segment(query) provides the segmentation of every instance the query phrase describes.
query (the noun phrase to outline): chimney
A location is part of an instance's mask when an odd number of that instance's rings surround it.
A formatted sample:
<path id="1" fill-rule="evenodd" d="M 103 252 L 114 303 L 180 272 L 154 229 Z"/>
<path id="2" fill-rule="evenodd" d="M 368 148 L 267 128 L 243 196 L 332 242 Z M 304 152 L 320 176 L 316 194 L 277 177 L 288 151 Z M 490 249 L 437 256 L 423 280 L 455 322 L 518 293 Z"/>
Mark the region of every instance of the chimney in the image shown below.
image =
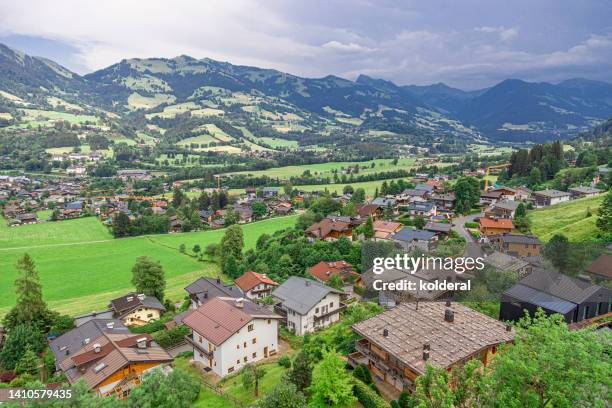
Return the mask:
<path id="1" fill-rule="evenodd" d="M 114 327 L 114 322 L 108 322 L 106 325 L 107 328 L 109 329 L 113 329 Z"/>
<path id="2" fill-rule="evenodd" d="M 310 281 L 309 280 L 305 280 L 305 286 L 310 286 Z"/>
<path id="3" fill-rule="evenodd" d="M 146 343 L 147 339 L 146 337 L 141 337 L 143 338 L 139 338 L 136 340 L 137 346 L 139 349 L 143 349 L 147 347 Z"/>
<path id="4" fill-rule="evenodd" d="M 423 346 L 423 360 L 426 361 L 429 359 L 430 355 L 430 344 L 428 343 L 424 343 Z"/>
<path id="5" fill-rule="evenodd" d="M 216 280 L 217 284 L 220 284 L 221 282 L 220 277 L 217 277 Z"/>
<path id="6" fill-rule="evenodd" d="M 144 300 L 145 296 L 144 294 L 138 294 L 137 296 L 139 300 Z"/>
<path id="7" fill-rule="evenodd" d="M 444 320 L 452 323 L 454 320 L 454 312 L 450 309 L 446 309 L 445 311 Z"/>
<path id="8" fill-rule="evenodd" d="M 449 300 L 447 300 L 445 304 L 447 308 L 448 307 L 451 307 L 451 301 Z"/>
<path id="9" fill-rule="evenodd" d="M 98 343 L 97 343 L 93 345 L 93 349 L 94 353 L 99 353 L 101 350 L 101 345 Z"/>
<path id="10" fill-rule="evenodd" d="M 90 338 L 86 338 L 83 340 L 83 344 L 85 345 L 89 344 L 90 340 Z"/>
<path id="11" fill-rule="evenodd" d="M 383 335 L 384 337 L 388 337 L 389 333 L 388 329 L 385 328 L 383 331 Z"/>
<path id="12" fill-rule="evenodd" d="M 509 324 L 507 324 L 505 328 L 506 330 L 506 332 L 511 332 L 512 328 L 513 327 Z"/>
<path id="13" fill-rule="evenodd" d="M 235 301 L 235 307 L 239 308 L 243 308 L 244 306 L 244 299 L 242 298 L 237 298 Z"/>
<path id="14" fill-rule="evenodd" d="M 126 299 L 127 302 L 132 302 L 133 300 L 133 296 L 128 296 Z"/>

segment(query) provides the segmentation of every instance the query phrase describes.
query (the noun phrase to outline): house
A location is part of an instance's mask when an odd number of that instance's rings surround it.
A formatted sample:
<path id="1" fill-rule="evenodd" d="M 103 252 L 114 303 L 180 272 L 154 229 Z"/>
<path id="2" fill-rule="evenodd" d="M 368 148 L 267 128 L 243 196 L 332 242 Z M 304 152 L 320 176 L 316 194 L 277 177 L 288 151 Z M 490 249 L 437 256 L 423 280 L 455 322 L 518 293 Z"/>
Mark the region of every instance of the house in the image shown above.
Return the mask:
<path id="1" fill-rule="evenodd" d="M 515 200 L 523 200 L 525 201 L 530 199 L 533 192 L 532 190 L 524 186 L 520 186 L 515 188 L 516 193 L 515 194 Z"/>
<path id="2" fill-rule="evenodd" d="M 239 223 L 247 223 L 252 222 L 253 213 L 252 209 L 248 206 L 241 206 L 238 205 L 234 206 L 234 211 L 238 212 L 239 218 Z"/>
<path id="3" fill-rule="evenodd" d="M 453 210 L 455 206 L 456 198 L 455 193 L 448 193 L 446 194 L 433 194 L 430 198 L 436 205 L 439 209 Z"/>
<path id="4" fill-rule="evenodd" d="M 381 240 L 385 240 L 389 239 L 392 235 L 400 230 L 404 225 L 398 222 L 378 220 L 373 222 L 374 236 L 375 241 Z"/>
<path id="5" fill-rule="evenodd" d="M 104 310 L 100 311 L 94 311 L 86 314 L 80 315 L 74 317 L 74 323 L 75 327 L 79 327 L 92 320 L 99 319 L 113 319 L 113 314 L 114 314 L 112 310 Z M 119 320 L 122 326 L 124 323 Z"/>
<path id="6" fill-rule="evenodd" d="M 329 217 L 323 219 L 319 222 L 312 225 L 307 229 L 305 231 L 306 236 L 312 241 L 319 239 L 327 241 L 336 241 L 341 237 L 345 237 L 352 241 L 352 227 L 350 222 L 333 217 Z"/>
<path id="7" fill-rule="evenodd" d="M 512 341 L 515 335 L 512 327 L 458 303 L 442 302 L 420 302 L 417 307 L 412 303 L 405 303 L 352 326 L 353 330 L 362 337 L 356 344 L 356 352 L 350 354 L 348 360 L 351 365 L 365 364 L 375 378 L 395 388 L 398 392 L 415 390 L 416 378 L 425 373 L 427 364 L 439 369 L 450 370 L 455 367 L 460 367 L 467 361 L 475 358 L 481 360 L 485 366 L 489 363 L 500 345 Z"/>
<path id="8" fill-rule="evenodd" d="M 425 190 L 411 189 L 407 189 L 402 192 L 396 197 L 399 202 L 404 203 L 409 203 L 417 201 L 427 201 L 428 192 Z"/>
<path id="9" fill-rule="evenodd" d="M 240 288 L 231 284 L 224 284 L 220 278 L 205 278 L 201 277 L 186 287 L 185 288 L 191 300 L 191 308 L 194 309 L 205 303 L 211 299 L 217 297 L 230 297 L 239 298 L 244 297 L 244 294 Z"/>
<path id="10" fill-rule="evenodd" d="M 515 200 L 516 193 L 517 193 L 516 189 L 509 187 L 504 186 L 496 188 L 495 188 L 489 191 L 495 193 L 500 193 L 500 199 L 505 200 Z"/>
<path id="11" fill-rule="evenodd" d="M 248 199 L 255 199 L 257 196 L 257 189 L 254 187 L 247 187 L 246 189 L 245 187 L 245 192 Z"/>
<path id="12" fill-rule="evenodd" d="M 562 202 L 569 201 L 571 195 L 570 193 L 552 189 L 548 189 L 546 190 L 536 191 L 532 194 L 535 203 L 535 207 L 540 208 L 558 204 Z"/>
<path id="13" fill-rule="evenodd" d="M 418 248 L 426 252 L 430 250 L 438 239 L 436 233 L 409 227 L 404 227 L 390 237 L 390 240 L 398 243 L 405 251 L 410 252 Z"/>
<path id="14" fill-rule="evenodd" d="M 450 235 L 452 228 L 452 224 L 447 222 L 436 222 L 430 221 L 425 225 L 424 230 L 432 232 L 439 236 L 445 236 Z"/>
<path id="15" fill-rule="evenodd" d="M 117 176 L 124 181 L 130 181 L 130 180 L 134 181 L 138 180 L 139 181 L 147 181 L 152 179 L 152 176 L 150 175 L 148 170 L 134 169 L 123 169 L 117 171 Z"/>
<path id="16" fill-rule="evenodd" d="M 291 212 L 293 211 L 292 204 L 289 202 L 284 201 L 286 202 L 281 202 L 275 206 L 273 208 L 275 212 L 279 215 L 287 215 Z"/>
<path id="17" fill-rule="evenodd" d="M 353 266 L 348 262 L 340 260 L 341 261 L 334 261 L 330 262 L 322 261 L 307 269 L 308 273 L 320 282 L 325 283 L 329 281 L 334 276 L 339 276 L 343 283 L 354 284 L 359 283 L 360 278 L 360 274 L 354 271 Z"/>
<path id="18" fill-rule="evenodd" d="M 503 234 L 490 236 L 489 241 L 493 247 L 494 247 L 499 251 L 512 256 L 529 257 L 535 257 L 540 255 L 540 251 L 542 246 L 542 242 L 536 236 L 512 233 L 505 233 Z"/>
<path id="19" fill-rule="evenodd" d="M 274 355 L 278 352 L 278 322 L 282 317 L 262 306 L 244 298 L 216 297 L 196 309 L 182 319 L 183 323 L 192 329 L 192 333 L 186 338 L 193 348 L 194 361 L 203 366 L 205 371 L 212 371 L 219 376 L 223 377 L 239 370 L 249 363 L 253 363 Z"/>
<path id="20" fill-rule="evenodd" d="M 515 213 L 520 203 L 513 200 L 504 199 L 493 204 L 488 208 L 484 212 L 486 217 L 495 218 L 514 218 Z"/>
<path id="21" fill-rule="evenodd" d="M 542 308 L 547 315 L 558 313 L 564 316 L 566 323 L 573 323 L 611 312 L 612 294 L 612 289 L 599 286 L 594 284 L 589 281 L 572 277 L 544 269 L 537 269 L 501 294 L 500 320 L 509 321 L 517 321 L 523 317 L 526 309 L 532 317 L 538 308 Z"/>
<path id="22" fill-rule="evenodd" d="M 594 261 L 585 268 L 585 272 L 596 279 L 607 280 L 612 280 L 612 255 L 606 254 L 602 254 Z"/>
<path id="23" fill-rule="evenodd" d="M 499 271 L 506 271 L 515 273 L 520 278 L 528 275 L 533 269 L 530 263 L 525 260 L 497 251 L 484 256 L 483 261 L 484 264 L 494 268 Z"/>
<path id="24" fill-rule="evenodd" d="M 501 199 L 502 193 L 500 192 L 481 192 L 480 197 L 479 204 L 482 205 L 490 205 L 495 203 L 499 200 Z"/>
<path id="25" fill-rule="evenodd" d="M 113 318 L 122 320 L 126 326 L 140 326 L 150 322 L 158 320 L 165 309 L 156 297 L 132 292 L 124 296 L 111 300 L 108 308 L 113 311 Z"/>
<path id="26" fill-rule="evenodd" d="M 200 219 L 201 223 L 206 224 L 208 224 L 212 222 L 214 214 L 214 212 L 210 210 L 201 210 L 198 212 Z"/>
<path id="27" fill-rule="evenodd" d="M 82 176 L 86 174 L 87 170 L 88 169 L 84 166 L 71 166 L 66 169 L 67 174 L 73 176 Z"/>
<path id="28" fill-rule="evenodd" d="M 121 399 L 125 399 L 133 388 L 139 385 L 142 375 L 167 363 L 171 363 L 173 359 L 165 350 L 155 343 L 149 334 L 133 334 L 122 324 L 121 320 L 107 319 L 95 319 L 65 333 L 52 341 L 50 346 L 55 358 L 56 369 L 64 374 L 71 385 L 79 381 L 84 381 L 86 385 L 100 396 L 114 396 Z"/>
<path id="29" fill-rule="evenodd" d="M 434 191 L 435 187 L 433 185 L 425 183 L 420 183 L 415 186 L 416 191 L 417 190 L 422 190 L 427 192 L 427 196 L 431 195 Z"/>
<path id="30" fill-rule="evenodd" d="M 379 205 L 371 204 L 358 204 L 355 206 L 358 216 L 361 218 L 365 218 L 372 217 L 374 220 L 381 217 L 383 214 L 383 209 Z"/>
<path id="31" fill-rule="evenodd" d="M 261 299 L 269 296 L 273 289 L 279 285 L 265 274 L 261 274 L 252 271 L 248 271 L 234 281 L 236 285 L 240 288 L 247 298 L 252 299 Z"/>
<path id="32" fill-rule="evenodd" d="M 33 224 L 37 223 L 38 221 L 37 214 L 35 213 L 22 213 L 20 214 L 16 214 L 16 223 L 20 225 Z"/>
<path id="33" fill-rule="evenodd" d="M 266 198 L 275 197 L 279 195 L 281 190 L 281 187 L 263 187 L 262 192 L 264 197 Z"/>
<path id="34" fill-rule="evenodd" d="M 435 216 L 437 213 L 437 208 L 436 204 L 430 201 L 425 201 L 423 202 L 413 202 L 407 207 L 407 211 L 409 215 L 414 216 L 422 216 L 428 218 Z"/>
<path id="35" fill-rule="evenodd" d="M 571 198 L 577 198 L 590 197 L 599 194 L 603 192 L 603 190 L 591 187 L 585 186 L 579 186 L 577 187 L 569 188 L 569 193 L 571 194 Z"/>
<path id="36" fill-rule="evenodd" d="M 514 230 L 514 226 L 511 219 L 501 218 L 494 218 L 480 217 L 479 220 L 479 229 L 481 233 L 486 236 L 495 235 L 512 232 Z"/>
<path id="37" fill-rule="evenodd" d="M 344 292 L 335 289 L 313 280 L 293 276 L 275 289 L 272 296 L 279 302 L 275 308 L 286 316 L 287 328 L 299 336 L 327 326 L 339 320 L 340 314 L 346 307 L 340 300 Z"/>
<path id="38" fill-rule="evenodd" d="M 373 200 L 372 200 L 371 204 L 376 205 L 377 205 L 383 208 L 383 212 L 385 208 L 391 208 L 395 209 L 397 205 L 397 201 L 395 199 L 391 198 L 382 197 L 378 197 Z"/>

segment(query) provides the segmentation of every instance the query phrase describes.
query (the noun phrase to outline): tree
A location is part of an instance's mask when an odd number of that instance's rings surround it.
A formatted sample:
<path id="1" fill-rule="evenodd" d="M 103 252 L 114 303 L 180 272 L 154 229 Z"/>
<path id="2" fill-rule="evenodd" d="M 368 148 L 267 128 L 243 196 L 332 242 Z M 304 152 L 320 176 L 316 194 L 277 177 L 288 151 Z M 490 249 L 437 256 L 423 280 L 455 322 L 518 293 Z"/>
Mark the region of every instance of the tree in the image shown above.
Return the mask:
<path id="1" fill-rule="evenodd" d="M 238 262 L 235 256 L 230 254 L 226 256 L 223 256 L 221 262 L 221 268 L 223 273 L 229 277 L 234 279 L 239 277 L 241 275 Z"/>
<path id="2" fill-rule="evenodd" d="M 612 190 L 607 193 L 607 194 L 601 205 L 598 210 L 598 217 L 596 221 L 596 225 L 602 232 L 607 233 L 612 233 Z"/>
<path id="3" fill-rule="evenodd" d="M 253 218 L 258 219 L 264 217 L 267 213 L 267 207 L 265 203 L 259 201 L 255 201 L 251 206 L 251 209 L 253 213 Z"/>
<path id="4" fill-rule="evenodd" d="M 241 376 L 243 387 L 249 390 L 253 388 L 255 397 L 259 397 L 259 380 L 265 375 L 265 371 L 262 367 L 255 364 L 248 364 L 243 367 Z"/>
<path id="5" fill-rule="evenodd" d="M 427 222 L 423 216 L 422 216 L 419 215 L 414 218 L 414 226 L 418 229 L 423 229 L 427 223 Z"/>
<path id="6" fill-rule="evenodd" d="M 293 363 L 293 366 L 288 376 L 289 381 L 295 385 L 298 391 L 303 391 L 310 387 L 312 378 L 312 366 L 309 354 L 305 351 L 301 351 L 296 357 Z"/>
<path id="7" fill-rule="evenodd" d="M 363 232 L 366 239 L 370 239 L 373 238 L 374 234 L 373 220 L 372 217 L 368 217 L 365 224 L 364 225 Z"/>
<path id="8" fill-rule="evenodd" d="M 199 244 L 195 244 L 192 250 L 196 255 L 201 252 L 201 248 Z"/>
<path id="9" fill-rule="evenodd" d="M 259 400 L 256 405 L 257 408 L 307 408 L 308 406 L 307 401 L 302 392 L 298 391 L 295 385 L 291 383 L 284 383 L 282 382 L 278 384 L 268 393 Z"/>
<path id="10" fill-rule="evenodd" d="M 345 363 L 340 357 L 340 355 L 337 351 L 324 349 L 322 352 L 322 360 L 314 369 L 312 383 L 308 390 L 311 392 L 313 402 L 315 406 L 324 407 L 344 407 L 352 405 L 356 400 L 352 391 L 352 382 L 351 378 L 345 369 Z"/>
<path id="11" fill-rule="evenodd" d="M 36 325 L 41 331 L 47 332 L 52 324 L 55 314 L 50 311 L 43 299 L 42 288 L 36 268 L 33 259 L 26 253 L 23 257 L 18 260 L 16 267 L 19 273 L 18 277 L 15 281 L 16 304 L 8 313 L 5 317 L 3 323 L 8 332 L 14 327 L 20 324 Z"/>
<path id="12" fill-rule="evenodd" d="M 222 258 L 226 256 L 233 255 L 237 260 L 242 259 L 242 252 L 244 245 L 244 240 L 242 228 L 238 225 L 233 225 L 226 229 L 225 233 L 221 241 L 221 254 Z"/>
<path id="13" fill-rule="evenodd" d="M 200 391 L 200 384 L 198 379 L 182 369 L 176 368 L 167 374 L 158 369 L 144 375 L 142 379 L 142 384 L 132 390 L 127 401 L 127 408 L 189 408 L 198 396 Z"/>
<path id="14" fill-rule="evenodd" d="M 27 324 L 20 324 L 11 329 L 0 354 L 0 363 L 2 367 L 8 370 L 13 370 L 28 349 L 36 353 L 41 353 L 46 346 L 46 342 L 45 338 L 39 329 L 35 326 Z"/>
<path id="15" fill-rule="evenodd" d="M 333 288 L 340 290 L 344 284 L 342 280 L 339 275 L 336 274 L 331 277 L 327 283 L 327 285 Z"/>
<path id="16" fill-rule="evenodd" d="M 127 214 L 121 211 L 116 214 L 113 219 L 112 226 L 112 230 L 114 237 L 119 238 L 129 236 L 131 231 L 130 226 L 130 222 L 129 218 Z"/>
<path id="17" fill-rule="evenodd" d="M 186 197 L 180 188 L 176 187 L 173 190 L 173 195 L 172 202 L 171 202 L 173 207 L 178 209 L 186 198 Z"/>
<path id="18" fill-rule="evenodd" d="M 232 207 L 228 207 L 225 211 L 224 216 L 225 224 L 226 226 L 230 226 L 238 223 L 240 219 L 240 214 L 235 210 Z"/>
<path id="19" fill-rule="evenodd" d="M 350 202 L 357 204 L 362 204 L 365 200 L 365 190 L 362 188 L 357 188 L 352 194 L 351 199 L 350 197 Z"/>
<path id="20" fill-rule="evenodd" d="M 343 205 L 338 201 L 337 201 L 330 197 L 320 197 L 312 204 L 310 208 L 313 212 L 318 213 L 324 216 L 326 216 L 332 213 L 336 213 L 340 211 Z"/>
<path id="21" fill-rule="evenodd" d="M 526 208 L 524 204 L 520 202 L 515 211 L 515 217 L 525 217 L 526 215 Z"/>
<path id="22" fill-rule="evenodd" d="M 18 374 L 28 374 L 34 376 L 38 376 L 39 370 L 40 360 L 35 352 L 29 346 L 23 355 L 15 365 L 15 372 Z"/>
<path id="23" fill-rule="evenodd" d="M 154 296 L 161 302 L 163 302 L 166 285 L 165 275 L 161 264 L 145 256 L 137 258 L 138 259 L 132 269 L 132 283 L 135 287 L 137 292 L 142 293 L 148 296 Z"/>
<path id="24" fill-rule="evenodd" d="M 456 210 L 458 213 L 467 214 L 473 206 L 479 202 L 480 196 L 480 188 L 478 180 L 472 177 L 460 177 L 455 186 L 456 206 Z"/>
<path id="25" fill-rule="evenodd" d="M 550 260 L 554 267 L 561 272 L 565 271 L 568 267 L 570 262 L 570 245 L 567 237 L 562 234 L 555 234 L 544 247 L 543 255 Z"/>

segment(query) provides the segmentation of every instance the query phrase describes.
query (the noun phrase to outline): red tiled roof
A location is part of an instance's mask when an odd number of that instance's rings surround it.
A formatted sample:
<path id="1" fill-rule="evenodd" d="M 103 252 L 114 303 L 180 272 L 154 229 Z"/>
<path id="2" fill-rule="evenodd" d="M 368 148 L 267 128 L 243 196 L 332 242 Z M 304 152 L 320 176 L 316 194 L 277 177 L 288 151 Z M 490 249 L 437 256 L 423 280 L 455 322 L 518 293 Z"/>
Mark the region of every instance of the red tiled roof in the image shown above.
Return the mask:
<path id="1" fill-rule="evenodd" d="M 324 218 L 318 223 L 311 225 L 305 232 L 313 235 L 320 239 L 326 238 L 332 231 L 343 232 L 348 232 L 350 229 L 350 223 L 342 221 L 328 218 Z"/>
<path id="2" fill-rule="evenodd" d="M 379 208 L 379 206 L 375 204 L 357 204 L 356 207 L 357 212 L 360 217 L 365 217 L 373 215 Z"/>
<path id="3" fill-rule="evenodd" d="M 479 220 L 481 228 L 490 228 L 511 229 L 515 229 L 511 219 L 495 219 L 484 217 Z"/>
<path id="4" fill-rule="evenodd" d="M 219 346 L 229 338 L 241 328 L 251 321 L 253 317 L 220 298 L 213 298 L 206 303 L 199 307 L 192 313 L 183 319 L 183 323 L 190 327 L 215 345 Z"/>
<path id="5" fill-rule="evenodd" d="M 353 271 L 353 267 L 349 262 L 341 261 L 329 262 L 322 261 L 308 269 L 309 273 L 316 278 L 326 283 L 331 277 L 335 275 L 339 275 L 344 282 L 350 276 L 359 276 L 359 274 Z"/>
<path id="6" fill-rule="evenodd" d="M 248 271 L 234 281 L 245 293 L 252 289 L 256 286 L 262 283 L 266 283 L 271 285 L 278 286 L 278 284 L 264 274 L 257 273 L 252 271 Z"/>

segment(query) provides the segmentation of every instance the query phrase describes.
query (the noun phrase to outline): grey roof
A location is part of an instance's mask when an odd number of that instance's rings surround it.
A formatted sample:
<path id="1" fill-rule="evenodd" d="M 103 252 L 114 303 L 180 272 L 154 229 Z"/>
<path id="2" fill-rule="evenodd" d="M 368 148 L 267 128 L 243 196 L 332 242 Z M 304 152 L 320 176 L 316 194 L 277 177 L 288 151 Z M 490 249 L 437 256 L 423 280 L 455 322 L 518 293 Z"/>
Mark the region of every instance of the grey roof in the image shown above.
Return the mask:
<path id="1" fill-rule="evenodd" d="M 422 183 L 415 185 L 415 189 L 419 190 L 423 190 L 428 192 L 432 192 L 434 190 L 434 186 L 432 185 Z"/>
<path id="2" fill-rule="evenodd" d="M 506 254 L 501 252 L 496 251 L 489 255 L 484 258 L 484 263 L 505 271 L 517 271 L 529 265 L 529 263 L 525 261 L 515 257 Z"/>
<path id="3" fill-rule="evenodd" d="M 67 332 L 55 339 L 50 343 L 50 347 L 55 356 L 56 365 L 59 365 L 62 361 L 83 348 L 86 338 L 90 342 L 101 336 L 103 332 L 106 333 L 121 333 L 130 334 L 129 329 L 125 326 L 121 320 L 113 319 L 94 319 L 87 322 L 82 325 Z M 112 329 L 106 325 L 110 323 L 114 324 Z"/>
<path id="4" fill-rule="evenodd" d="M 579 187 L 575 187 L 568 189 L 572 192 L 575 192 L 585 194 L 596 194 L 602 192 L 603 190 L 587 186 L 577 186 Z"/>
<path id="5" fill-rule="evenodd" d="M 220 279 L 206 278 L 201 277 L 186 287 L 185 290 L 191 295 L 195 296 L 200 302 L 204 302 L 206 299 L 210 299 L 216 297 L 243 297 L 244 295 L 240 288 L 232 284 L 224 284 Z"/>
<path id="6" fill-rule="evenodd" d="M 502 200 L 492 205 L 492 208 L 496 208 L 496 207 L 507 210 L 513 211 L 517 209 L 520 203 L 517 202 L 513 200 Z"/>
<path id="7" fill-rule="evenodd" d="M 199 212 L 199 216 L 203 218 L 207 218 L 211 217 L 214 213 L 213 211 L 209 210 L 200 210 Z"/>
<path id="8" fill-rule="evenodd" d="M 452 227 L 453 226 L 449 223 L 437 222 L 428 222 L 424 228 L 426 230 L 436 232 L 444 232 L 446 233 L 451 231 Z"/>
<path id="9" fill-rule="evenodd" d="M 496 239 L 499 239 L 506 243 L 513 243 L 534 245 L 541 245 L 542 243 L 537 236 L 531 235 L 520 234 L 510 233 L 505 233 L 493 237 Z"/>
<path id="10" fill-rule="evenodd" d="M 143 307 L 165 311 L 165 308 L 156 297 L 132 292 L 121 297 L 111 300 L 109 308 L 113 310 L 115 314 L 115 317 L 121 318 L 130 313 L 134 310 L 140 307 Z"/>
<path id="11" fill-rule="evenodd" d="M 293 276 L 275 289 L 271 295 L 281 300 L 283 306 L 296 312 L 302 315 L 306 314 L 327 295 L 331 293 L 343 294 L 344 292 L 335 289 L 313 280 Z"/>
<path id="12" fill-rule="evenodd" d="M 554 198 L 566 196 L 570 195 L 570 193 L 552 189 L 548 189 L 546 190 L 536 191 L 532 194 L 536 195 L 545 196 L 545 197 Z"/>
<path id="13" fill-rule="evenodd" d="M 81 201 L 73 201 L 75 202 L 70 202 L 65 204 L 64 207 L 67 210 L 81 210 L 83 206 L 83 202 Z"/>
<path id="14" fill-rule="evenodd" d="M 505 291 L 504 294 L 520 301 L 527 302 L 558 313 L 565 314 L 576 308 L 576 304 L 538 290 L 526 286 L 519 283 Z"/>
<path id="15" fill-rule="evenodd" d="M 532 273 L 521 280 L 519 283 L 550 295 L 578 304 L 582 303 L 586 299 L 593 294 L 598 291 L 601 287 L 585 281 L 547 270 L 537 270 Z"/>
<path id="16" fill-rule="evenodd" d="M 382 206 L 384 207 L 389 206 L 393 206 L 397 203 L 395 199 L 388 198 L 378 197 L 373 200 L 372 200 L 371 204 Z"/>
<path id="17" fill-rule="evenodd" d="M 428 193 L 427 192 L 426 190 L 418 189 L 407 189 L 402 192 L 402 195 L 418 196 L 422 196 Z"/>
<path id="18" fill-rule="evenodd" d="M 432 210 L 431 209 L 435 206 L 435 203 L 427 201 L 422 201 L 424 202 L 416 202 L 410 203 L 409 207 L 408 205 L 408 210 L 425 211 L 427 212 Z"/>
<path id="19" fill-rule="evenodd" d="M 265 192 L 279 192 L 281 189 L 281 187 L 263 187 L 262 191 Z"/>
<path id="20" fill-rule="evenodd" d="M 400 230 L 391 236 L 391 239 L 401 241 L 410 242 L 415 240 L 422 241 L 428 241 L 435 237 L 435 233 L 430 231 L 421 230 L 414 228 L 405 227 Z"/>

